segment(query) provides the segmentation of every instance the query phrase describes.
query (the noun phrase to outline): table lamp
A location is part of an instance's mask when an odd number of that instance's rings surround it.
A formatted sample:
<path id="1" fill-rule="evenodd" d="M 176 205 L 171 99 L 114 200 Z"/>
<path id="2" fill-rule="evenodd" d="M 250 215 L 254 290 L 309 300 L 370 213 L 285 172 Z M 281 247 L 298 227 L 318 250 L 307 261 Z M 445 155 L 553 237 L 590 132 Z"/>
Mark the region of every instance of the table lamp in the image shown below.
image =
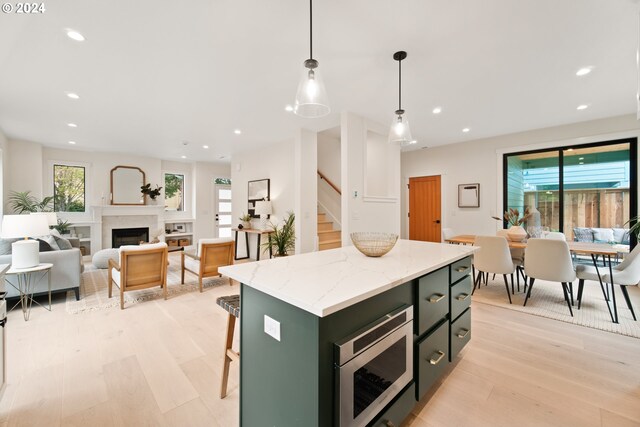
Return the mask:
<path id="1" fill-rule="evenodd" d="M 39 242 L 36 240 L 28 240 L 29 237 L 48 235 L 49 231 L 48 222 L 46 216 L 42 215 L 4 215 L 2 222 L 2 227 L 1 234 L 2 238 L 24 238 L 24 240 L 15 241 L 12 245 L 12 267 L 16 269 L 24 269 L 34 267 L 39 264 Z"/>
<path id="2" fill-rule="evenodd" d="M 43 216 L 47 219 L 48 225 L 50 227 L 56 226 L 58 224 L 58 220 L 57 215 L 55 212 L 34 212 L 30 214 L 32 215 Z"/>
<path id="3" fill-rule="evenodd" d="M 263 230 L 267 229 L 267 219 L 268 215 L 272 214 L 272 205 L 270 201 L 256 201 L 255 208 L 255 214 L 260 216 L 260 229 Z"/>

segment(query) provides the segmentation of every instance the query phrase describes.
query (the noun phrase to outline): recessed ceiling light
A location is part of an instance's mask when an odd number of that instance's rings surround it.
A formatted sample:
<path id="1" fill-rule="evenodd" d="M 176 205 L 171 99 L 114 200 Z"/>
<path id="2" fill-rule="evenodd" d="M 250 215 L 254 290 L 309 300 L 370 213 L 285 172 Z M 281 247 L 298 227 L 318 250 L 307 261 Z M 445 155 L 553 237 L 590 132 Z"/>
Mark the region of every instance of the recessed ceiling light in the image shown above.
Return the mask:
<path id="1" fill-rule="evenodd" d="M 74 141 L 68 141 L 69 144 L 74 145 L 77 143 Z"/>
<path id="2" fill-rule="evenodd" d="M 181 157 L 182 159 L 186 159 L 188 157 L 186 155 L 182 155 Z"/>
<path id="3" fill-rule="evenodd" d="M 588 74 L 592 71 L 593 67 L 589 66 L 590 67 L 585 67 L 581 68 L 576 72 L 576 76 L 584 76 Z"/>
<path id="4" fill-rule="evenodd" d="M 579 160 L 584 160 L 584 157 L 579 157 Z"/>
<path id="5" fill-rule="evenodd" d="M 440 107 L 436 107 L 432 110 L 433 114 L 440 114 L 442 112 L 442 108 Z"/>
<path id="6" fill-rule="evenodd" d="M 585 163 L 583 162 L 579 162 L 580 165 L 583 165 Z"/>
<path id="7" fill-rule="evenodd" d="M 584 104 L 577 106 L 577 110 L 584 110 L 588 108 L 590 106 L 586 104 Z"/>
<path id="8" fill-rule="evenodd" d="M 76 31 L 68 28 L 66 33 L 68 37 L 76 41 L 84 41 L 85 39 L 85 37 L 83 35 Z"/>
<path id="9" fill-rule="evenodd" d="M 292 107 L 294 106 L 288 105 L 285 106 L 285 111 L 289 112 L 293 112 L 294 108 Z"/>
<path id="10" fill-rule="evenodd" d="M 77 124 L 73 123 L 68 123 L 67 126 L 72 128 L 76 128 L 78 127 Z"/>
<path id="11" fill-rule="evenodd" d="M 210 147 L 207 145 L 203 145 L 202 148 L 207 149 Z"/>
<path id="12" fill-rule="evenodd" d="M 66 94 L 68 98 L 76 100 L 80 98 L 78 94 L 71 92 L 67 92 L 67 94 Z"/>
<path id="13" fill-rule="evenodd" d="M 466 128 L 462 129 L 462 132 L 467 133 L 470 131 L 470 128 Z"/>
<path id="14" fill-rule="evenodd" d="M 234 132 L 234 133 L 238 135 L 242 133 L 243 132 L 239 129 L 235 129 Z"/>

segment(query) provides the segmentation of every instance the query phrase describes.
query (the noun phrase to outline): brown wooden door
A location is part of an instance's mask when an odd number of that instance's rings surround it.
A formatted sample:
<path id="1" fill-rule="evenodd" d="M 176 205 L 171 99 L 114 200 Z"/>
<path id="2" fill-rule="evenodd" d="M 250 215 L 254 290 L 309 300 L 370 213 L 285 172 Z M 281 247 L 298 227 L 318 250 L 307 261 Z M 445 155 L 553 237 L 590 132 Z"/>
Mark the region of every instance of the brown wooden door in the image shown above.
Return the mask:
<path id="1" fill-rule="evenodd" d="M 441 242 L 441 177 L 439 176 L 417 177 L 409 179 L 409 239 L 414 240 L 437 242 Z"/>

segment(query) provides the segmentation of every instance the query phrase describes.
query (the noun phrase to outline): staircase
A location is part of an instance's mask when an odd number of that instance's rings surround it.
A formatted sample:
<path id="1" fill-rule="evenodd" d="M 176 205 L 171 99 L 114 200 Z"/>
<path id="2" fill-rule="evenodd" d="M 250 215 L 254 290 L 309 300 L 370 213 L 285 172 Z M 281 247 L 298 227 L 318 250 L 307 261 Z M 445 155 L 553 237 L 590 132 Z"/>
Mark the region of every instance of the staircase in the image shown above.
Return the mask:
<path id="1" fill-rule="evenodd" d="M 338 248 L 342 246 L 341 237 L 341 230 L 333 230 L 333 222 L 326 219 L 326 214 L 322 213 L 317 213 L 317 226 L 319 242 L 319 250 L 325 250 L 329 249 Z"/>

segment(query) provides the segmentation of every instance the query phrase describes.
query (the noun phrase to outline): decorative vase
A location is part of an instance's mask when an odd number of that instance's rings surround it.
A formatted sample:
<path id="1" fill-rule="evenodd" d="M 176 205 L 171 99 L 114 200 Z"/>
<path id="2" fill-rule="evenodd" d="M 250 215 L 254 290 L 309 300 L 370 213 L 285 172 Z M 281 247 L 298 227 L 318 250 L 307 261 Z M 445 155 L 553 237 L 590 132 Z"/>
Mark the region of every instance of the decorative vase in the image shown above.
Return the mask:
<path id="1" fill-rule="evenodd" d="M 524 241 L 527 237 L 527 233 L 523 227 L 521 226 L 512 226 L 508 229 L 507 234 L 509 240 L 516 242 L 520 242 Z"/>
<path id="2" fill-rule="evenodd" d="M 247 229 L 251 229 L 251 222 L 249 221 L 242 221 L 242 224 L 243 228 Z"/>

